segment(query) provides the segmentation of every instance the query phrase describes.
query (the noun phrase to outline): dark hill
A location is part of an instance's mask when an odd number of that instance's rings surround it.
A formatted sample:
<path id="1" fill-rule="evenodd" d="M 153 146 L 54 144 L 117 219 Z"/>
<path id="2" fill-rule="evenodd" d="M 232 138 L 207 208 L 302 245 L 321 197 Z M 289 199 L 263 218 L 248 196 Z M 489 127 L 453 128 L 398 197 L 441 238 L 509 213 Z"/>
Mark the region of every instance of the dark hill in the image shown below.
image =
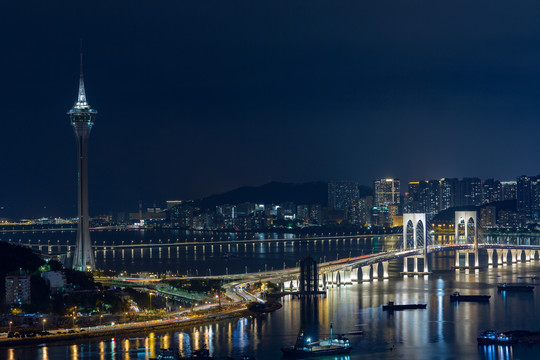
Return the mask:
<path id="1" fill-rule="evenodd" d="M 245 202 L 267 204 L 277 204 L 285 202 L 292 202 L 296 204 L 320 204 L 327 207 L 328 199 L 328 182 L 313 182 L 301 184 L 275 182 L 271 182 L 261 186 L 255 187 L 243 187 L 221 194 L 216 194 L 195 202 L 195 205 L 203 209 L 213 208 L 218 205 L 229 204 L 239 204 Z M 372 195 L 372 189 L 368 187 L 360 186 L 360 196 Z"/>
<path id="2" fill-rule="evenodd" d="M 12 272 L 17 271 L 21 269 L 25 271 L 32 272 L 36 271 L 39 267 L 45 263 L 38 254 L 29 248 L 18 245 L 6 243 L 7 242 L 0 242 L 0 277 L 3 281 L 5 275 Z"/>
<path id="3" fill-rule="evenodd" d="M 490 203 L 479 206 L 466 206 L 449 208 L 440 212 L 434 217 L 433 222 L 442 221 L 454 221 L 455 211 L 479 211 L 483 208 L 487 206 L 495 206 L 497 213 L 501 210 L 516 211 L 516 200 L 507 200 L 503 201 L 494 202 Z M 478 212 L 478 216 L 480 215 Z"/>

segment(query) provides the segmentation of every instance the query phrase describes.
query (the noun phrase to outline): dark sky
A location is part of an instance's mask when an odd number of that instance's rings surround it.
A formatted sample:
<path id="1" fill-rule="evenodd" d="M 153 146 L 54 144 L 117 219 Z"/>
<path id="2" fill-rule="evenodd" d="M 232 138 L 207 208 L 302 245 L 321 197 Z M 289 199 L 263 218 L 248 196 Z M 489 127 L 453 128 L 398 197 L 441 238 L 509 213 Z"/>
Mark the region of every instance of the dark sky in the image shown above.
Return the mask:
<path id="1" fill-rule="evenodd" d="M 83 37 L 86 88 L 89 104 L 99 112 L 89 144 L 90 214 L 115 210 L 136 210 L 139 198 L 145 201 L 196 198 L 246 185 L 260 185 L 270 180 L 290 182 L 351 179 L 370 186 L 374 178 L 397 177 L 405 181 L 426 178 L 477 176 L 511 179 L 520 174 L 539 174 L 540 94 L 540 1 L 384 1 L 193 1 L 4 1 L 0 7 L 1 132 L 0 145 L 3 172 L 0 177 L 0 216 L 76 215 L 76 142 L 66 113 L 74 103 L 77 91 L 79 38 Z"/>

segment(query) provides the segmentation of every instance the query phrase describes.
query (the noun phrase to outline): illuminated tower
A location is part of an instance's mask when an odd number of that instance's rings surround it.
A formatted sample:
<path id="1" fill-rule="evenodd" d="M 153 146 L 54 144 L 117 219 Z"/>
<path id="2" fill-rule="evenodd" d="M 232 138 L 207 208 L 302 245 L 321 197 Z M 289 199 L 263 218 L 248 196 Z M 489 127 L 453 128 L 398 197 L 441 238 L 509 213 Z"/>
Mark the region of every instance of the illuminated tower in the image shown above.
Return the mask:
<path id="1" fill-rule="evenodd" d="M 78 149 L 78 222 L 76 244 L 72 267 L 77 270 L 88 271 L 95 269 L 95 265 L 93 247 L 91 242 L 89 229 L 88 200 L 88 176 L 87 145 L 91 129 L 94 123 L 97 112 L 88 105 L 86 98 L 82 67 L 82 53 L 81 51 L 80 62 L 80 75 L 78 95 L 77 101 L 68 113 L 77 141 Z"/>

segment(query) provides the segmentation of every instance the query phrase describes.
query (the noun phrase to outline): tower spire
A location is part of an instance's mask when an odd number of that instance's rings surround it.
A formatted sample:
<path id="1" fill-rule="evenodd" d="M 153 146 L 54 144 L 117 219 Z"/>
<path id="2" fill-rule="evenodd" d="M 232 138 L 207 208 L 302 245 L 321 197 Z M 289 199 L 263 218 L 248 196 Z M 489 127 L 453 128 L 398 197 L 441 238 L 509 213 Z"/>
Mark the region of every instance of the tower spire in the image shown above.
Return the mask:
<path id="1" fill-rule="evenodd" d="M 79 84 L 78 97 L 77 101 L 76 106 L 80 108 L 84 107 L 88 107 L 86 97 L 84 84 L 83 67 L 83 63 L 82 42 L 82 38 L 80 41 L 80 75 Z"/>

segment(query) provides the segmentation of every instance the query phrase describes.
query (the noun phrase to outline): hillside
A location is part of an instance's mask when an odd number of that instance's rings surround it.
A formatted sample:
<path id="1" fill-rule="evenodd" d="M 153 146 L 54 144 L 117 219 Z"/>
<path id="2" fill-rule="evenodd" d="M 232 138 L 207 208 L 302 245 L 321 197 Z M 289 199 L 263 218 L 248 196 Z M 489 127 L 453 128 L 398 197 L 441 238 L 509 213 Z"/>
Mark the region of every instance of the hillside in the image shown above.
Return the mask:
<path id="1" fill-rule="evenodd" d="M 255 187 L 242 187 L 225 193 L 213 195 L 195 202 L 196 206 L 202 209 L 214 208 L 216 205 L 229 204 L 237 204 L 246 202 L 266 204 L 276 204 L 286 202 L 292 202 L 296 204 L 320 204 L 327 207 L 328 199 L 328 182 L 312 182 L 299 184 L 275 182 L 271 182 L 261 186 Z M 372 195 L 372 189 L 364 186 L 360 186 L 360 196 Z"/>

